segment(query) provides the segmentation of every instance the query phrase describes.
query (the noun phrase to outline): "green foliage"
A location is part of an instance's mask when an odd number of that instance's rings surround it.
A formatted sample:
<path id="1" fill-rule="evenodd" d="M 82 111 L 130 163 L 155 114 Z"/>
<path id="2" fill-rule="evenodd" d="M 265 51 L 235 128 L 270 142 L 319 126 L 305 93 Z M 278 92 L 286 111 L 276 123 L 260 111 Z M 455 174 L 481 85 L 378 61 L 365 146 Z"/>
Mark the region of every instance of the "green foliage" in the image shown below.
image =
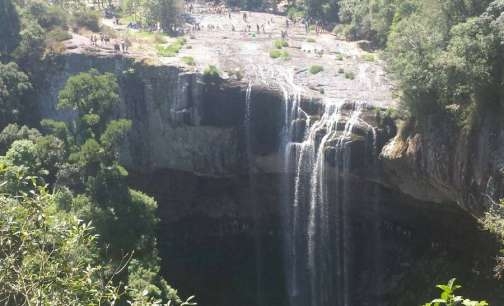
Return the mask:
<path id="1" fill-rule="evenodd" d="M 24 125 L 20 127 L 18 124 L 15 123 L 7 125 L 0 134 L 0 155 L 5 154 L 8 149 L 15 140 L 27 139 L 32 141 L 36 141 L 37 139 L 41 137 L 41 133 L 35 129 L 31 129 Z"/>
<path id="2" fill-rule="evenodd" d="M 196 63 L 195 62 L 194 58 L 190 56 L 184 56 L 183 58 L 182 56 L 182 61 L 187 65 L 191 66 L 195 66 Z"/>
<path id="3" fill-rule="evenodd" d="M 309 72 L 312 74 L 317 74 L 323 71 L 324 70 L 323 66 L 319 65 L 312 65 L 311 67 L 310 65 Z"/>
<path id="4" fill-rule="evenodd" d="M 14 197 L 4 194 L 0 194 L 0 225 L 2 229 L 0 237 L 0 244 L 2 248 L 2 254 L 0 274 L 0 299 L 8 305 L 40 304 L 61 306 L 66 305 L 95 305 L 103 303 L 113 303 L 117 294 L 117 290 L 105 276 L 103 267 L 96 262 L 96 236 L 92 234 L 92 229 L 89 224 L 80 223 L 77 218 L 55 208 L 54 195 L 26 180 L 26 184 L 32 184 L 32 193 Z M 3 171 L 7 170 L 0 166 Z"/>
<path id="5" fill-rule="evenodd" d="M 0 127 L 3 127 L 7 124 L 19 119 L 21 115 L 25 110 L 27 103 L 25 99 L 30 92 L 32 88 L 30 81 L 27 75 L 22 71 L 20 69 L 16 63 L 13 62 L 5 64 L 0 63 Z"/>
<path id="6" fill-rule="evenodd" d="M 184 38 L 177 38 L 176 41 L 172 43 L 167 46 L 156 46 L 157 52 L 159 56 L 168 57 L 174 57 L 182 48 L 185 45 L 186 41 Z"/>
<path id="7" fill-rule="evenodd" d="M 504 218 L 498 209 L 492 209 L 487 211 L 484 216 L 480 221 L 484 228 L 491 233 L 496 236 L 502 248 L 499 255 L 496 259 L 496 265 L 494 269 L 496 277 L 500 279 L 504 276 Z M 504 200 L 501 200 L 500 204 L 504 206 Z"/>
<path id="8" fill-rule="evenodd" d="M 282 49 L 284 47 L 288 47 L 288 42 L 285 40 L 274 40 L 273 42 L 273 46 L 277 49 Z"/>
<path id="9" fill-rule="evenodd" d="M 373 62 L 377 59 L 375 57 L 374 54 L 370 53 L 366 53 L 361 56 L 361 57 L 364 61 Z"/>
<path id="10" fill-rule="evenodd" d="M 302 7 L 290 6 L 287 11 L 287 15 L 289 19 L 302 19 L 304 16 L 305 18 L 305 12 Z"/>
<path id="11" fill-rule="evenodd" d="M 221 78 L 220 77 L 220 73 L 217 67 L 213 65 L 210 65 L 206 67 L 203 73 L 203 76 L 207 79 L 213 80 Z"/>
<path id="12" fill-rule="evenodd" d="M 72 36 L 68 31 L 61 28 L 56 28 L 51 31 L 47 33 L 47 39 L 50 41 L 60 42 L 71 39 L 73 37 Z"/>
<path id="13" fill-rule="evenodd" d="M 189 297 L 185 302 L 180 299 L 176 290 L 169 286 L 165 280 L 159 277 L 159 265 L 157 262 L 153 263 L 143 263 L 137 260 L 133 259 L 128 267 L 129 276 L 128 295 L 135 301 L 135 305 L 139 306 L 144 305 L 148 305 L 156 303 L 160 304 L 163 301 L 170 301 L 176 305 L 186 306 L 197 305 L 196 303 L 192 302 L 194 300 L 194 296 Z"/>
<path id="14" fill-rule="evenodd" d="M 403 2 L 396 11 L 388 40 L 387 55 L 389 65 L 400 85 L 402 102 L 406 109 L 416 118 L 423 121 L 430 115 L 447 113 L 451 109 L 460 109 L 460 121 L 470 122 L 473 110 L 479 110 L 483 106 L 497 105 L 499 99 L 500 69 L 502 53 L 499 36 L 496 1 L 484 12 L 490 1 L 464 1 L 463 5 L 454 0 L 441 2 L 431 1 L 420 2 L 411 0 Z"/>
<path id="15" fill-rule="evenodd" d="M 59 28 L 66 29 L 68 21 L 68 14 L 65 10 L 58 6 L 53 5 L 49 5 L 45 2 L 39 1 L 29 1 L 24 8 L 23 13 L 23 17 L 29 19 L 33 20 L 46 30 L 51 30 L 55 28 Z"/>
<path id="16" fill-rule="evenodd" d="M 146 5 L 147 19 L 153 22 L 159 22 L 163 31 L 170 33 L 176 33 L 176 27 L 181 23 L 180 16 L 179 16 L 183 8 L 183 4 L 181 0 L 150 0 L 145 2 Z"/>
<path id="17" fill-rule="evenodd" d="M 313 38 L 309 37 L 309 39 L 308 37 L 306 41 L 310 43 L 314 43 L 317 41 Z"/>
<path id="18" fill-rule="evenodd" d="M 81 10 L 74 11 L 72 17 L 72 21 L 76 28 L 86 28 L 94 32 L 99 32 L 100 30 L 99 22 L 100 16 L 99 12 L 97 11 L 92 10 L 80 9 Z"/>
<path id="19" fill-rule="evenodd" d="M 344 72 L 344 75 L 346 79 L 350 79 L 351 80 L 355 79 L 355 75 L 354 72 L 350 71 L 346 71 L 348 72 Z"/>
<path id="20" fill-rule="evenodd" d="M 289 54 L 288 52 L 284 50 L 273 49 L 271 50 L 270 50 L 269 54 L 271 58 L 276 59 L 278 58 L 287 59 L 289 58 Z"/>
<path id="21" fill-rule="evenodd" d="M 10 54 L 17 46 L 20 40 L 20 36 L 19 34 L 21 26 L 20 23 L 20 19 L 15 7 L 11 0 L 2 0 L 0 3 L 0 29 L 2 29 L 0 32 L 0 56 Z"/>
<path id="22" fill-rule="evenodd" d="M 93 70 L 88 73 L 83 73 L 70 77 L 60 93 L 58 106 L 75 112 L 74 122 L 63 122 L 52 120 L 43 120 L 41 124 L 51 135 L 42 136 L 28 131 L 23 131 L 15 125 L 10 126 L 0 136 L 5 135 L 5 142 L 14 141 L 4 157 L 0 157 L 0 162 L 8 166 L 0 174 L 0 178 L 6 183 L 0 184 L 1 191 L 16 195 L 30 194 L 31 185 L 20 182 L 20 178 L 27 177 L 36 183 L 49 184 L 58 192 L 54 199 L 54 209 L 60 213 L 94 224 L 93 232 L 97 234 L 93 240 L 95 247 L 89 251 L 93 254 L 82 253 L 88 258 L 93 257 L 96 263 L 105 266 L 99 276 L 107 276 L 107 282 L 114 291 L 114 298 L 133 305 L 160 305 L 170 302 L 170 305 L 193 305 L 191 300 L 185 301 L 181 300 L 173 289 L 159 275 L 159 260 L 157 256 L 155 229 L 158 221 L 156 215 L 157 204 L 154 199 L 138 191 L 129 188 L 127 179 L 128 173 L 118 162 L 118 152 L 131 126 L 131 121 L 123 119 L 110 120 L 112 112 L 119 99 L 117 81 L 112 74 L 101 74 Z M 56 288 L 54 293 L 62 296 L 71 295 Z M 136 264 L 140 265 L 143 269 L 136 269 Z"/>
<path id="23" fill-rule="evenodd" d="M 55 136 L 61 140 L 66 144 L 66 148 L 68 149 L 70 144 L 73 143 L 71 137 L 70 131 L 67 126 L 65 122 L 61 121 L 58 121 L 50 119 L 42 119 L 41 124 L 42 128 L 47 132 Z"/>
<path id="24" fill-rule="evenodd" d="M 40 60 L 43 56 L 45 49 L 45 44 L 46 34 L 44 29 L 33 18 L 26 17 L 23 18 L 22 29 L 20 33 L 21 39 L 17 47 L 12 54 L 18 63 L 26 70 L 35 70 L 37 64 L 39 64 Z"/>
<path id="25" fill-rule="evenodd" d="M 485 301 L 474 301 L 455 295 L 455 291 L 461 288 L 461 286 L 455 283 L 456 279 L 452 278 L 446 285 L 437 285 L 436 287 L 440 289 L 441 293 L 440 297 L 435 299 L 423 305 L 425 306 L 443 306 L 441 305 L 450 306 L 462 305 L 465 306 L 488 306 L 489 304 Z"/>
<path id="26" fill-rule="evenodd" d="M 5 162 L 9 165 L 24 166 L 31 170 L 38 168 L 38 164 L 36 150 L 35 145 L 32 141 L 28 140 L 15 140 L 12 144 L 5 156 Z"/>
<path id="27" fill-rule="evenodd" d="M 92 68 L 89 72 L 76 75 L 69 78 L 63 89 L 59 92 L 58 108 L 63 109 L 68 109 L 76 111 L 78 115 L 75 124 L 67 127 L 71 131 L 73 135 L 77 135 L 76 144 L 80 143 L 89 136 L 93 136 L 100 135 L 104 130 L 106 125 L 106 121 L 110 116 L 115 105 L 119 104 L 118 86 L 116 77 L 110 73 L 100 74 Z"/>

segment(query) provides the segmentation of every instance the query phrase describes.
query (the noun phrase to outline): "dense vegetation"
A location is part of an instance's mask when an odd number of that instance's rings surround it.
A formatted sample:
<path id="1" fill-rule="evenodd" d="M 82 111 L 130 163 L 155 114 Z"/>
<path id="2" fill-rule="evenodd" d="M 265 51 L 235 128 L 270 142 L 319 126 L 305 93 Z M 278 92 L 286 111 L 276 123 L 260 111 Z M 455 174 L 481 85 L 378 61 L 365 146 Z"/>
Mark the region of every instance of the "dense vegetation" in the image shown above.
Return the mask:
<path id="1" fill-rule="evenodd" d="M 113 74 L 101 74 L 94 70 L 70 77 L 59 95 L 58 108 L 75 112 L 75 118 L 69 122 L 51 120 L 33 121 L 38 116 L 33 113 L 31 101 L 38 86 L 43 86 L 43 74 L 40 69 L 53 62 L 53 41 L 64 34 L 70 23 L 69 14 L 62 9 L 70 3 L 58 2 L 62 6 L 49 5 L 44 2 L 29 1 L 18 6 L 9 0 L 1 0 L 0 5 L 0 20 L 4 30 L 0 39 L 0 129 L 0 242 L 2 253 L 0 257 L 0 300 L 3 305 L 41 304 L 48 305 L 88 305 L 111 304 L 156 305 L 194 305 L 190 299 L 183 302 L 161 276 L 156 244 L 155 229 L 158 220 L 155 215 L 156 201 L 142 192 L 129 188 L 127 181 L 128 172 L 118 162 L 119 147 L 131 126 L 130 120 L 112 117 L 113 110 L 119 102 L 118 81 Z M 76 21 L 93 27 L 93 19 L 85 10 L 71 10 Z M 23 124 L 35 125 L 38 129 L 30 128 Z"/>
<path id="2" fill-rule="evenodd" d="M 292 16 L 300 15 L 310 19 L 318 19 L 329 28 L 334 27 L 335 33 L 347 39 L 356 40 L 363 39 L 371 41 L 373 45 L 384 49 L 384 56 L 389 64 L 389 68 L 399 84 L 399 93 L 406 111 L 421 123 L 433 115 L 444 115 L 453 119 L 459 126 L 470 127 L 480 111 L 487 109 L 500 110 L 502 106 L 501 95 L 503 52 L 501 41 L 504 37 L 504 25 L 501 14 L 504 10 L 504 2 L 500 0 L 450 0 L 446 1 L 432 0 L 353 0 L 323 1 L 307 0 L 303 3 L 293 3 L 290 11 Z"/>

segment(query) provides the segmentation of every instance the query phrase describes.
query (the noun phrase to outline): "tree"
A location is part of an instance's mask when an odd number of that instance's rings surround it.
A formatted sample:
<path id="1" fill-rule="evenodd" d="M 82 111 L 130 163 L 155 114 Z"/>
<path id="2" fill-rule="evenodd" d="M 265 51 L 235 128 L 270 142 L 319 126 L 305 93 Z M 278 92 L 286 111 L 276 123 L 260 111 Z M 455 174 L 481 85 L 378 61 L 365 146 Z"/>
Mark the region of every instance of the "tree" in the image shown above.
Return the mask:
<path id="1" fill-rule="evenodd" d="M 182 11 L 183 7 L 182 1 L 178 0 L 147 0 L 146 4 L 148 8 L 148 16 L 147 20 L 151 20 L 155 22 L 159 22 L 163 31 L 170 33 L 176 33 L 176 27 L 180 24 L 179 16 Z"/>
<path id="2" fill-rule="evenodd" d="M 18 124 L 14 123 L 8 125 L 4 128 L 0 134 L 0 154 L 5 154 L 13 142 L 16 140 L 26 139 L 34 141 L 43 135 L 36 129 L 32 129 L 24 125 L 20 127 Z"/>
<path id="3" fill-rule="evenodd" d="M 28 77 L 23 71 L 21 71 L 16 63 L 11 62 L 7 64 L 0 63 L 0 128 L 19 119 L 24 112 L 27 102 L 25 99 L 32 89 L 32 86 Z"/>
<path id="4" fill-rule="evenodd" d="M 118 86 L 115 76 L 109 73 L 101 74 L 95 69 L 91 69 L 89 72 L 76 75 L 69 78 L 64 87 L 59 94 L 58 109 L 69 109 L 77 112 L 77 117 L 74 124 L 67 127 L 72 133 L 75 138 L 75 144 L 82 144 L 88 137 L 99 137 L 103 132 L 115 106 L 119 103 Z"/>
<path id="5" fill-rule="evenodd" d="M 117 294 L 117 290 L 109 280 L 113 275 L 106 277 L 104 268 L 96 262 L 97 257 L 96 236 L 92 234 L 92 229 L 89 224 L 83 224 L 74 216 L 55 208 L 55 196 L 47 192 L 45 188 L 34 185 L 30 179 L 22 177 L 18 179 L 31 186 L 32 192 L 14 197 L 4 193 L 0 194 L 0 226 L 2 230 L 0 237 L 0 243 L 2 250 L 0 276 L 0 300 L 6 305 L 15 305 L 36 304 L 61 306 L 66 305 L 95 305 L 106 302 L 113 302 Z M 0 164 L 0 173 L 5 173 L 8 167 L 4 164 Z"/>
<path id="6" fill-rule="evenodd" d="M 60 7 L 55 5 L 50 5 L 45 2 L 39 1 L 31 1 L 24 7 L 23 14 L 23 18 L 28 18 L 34 20 L 44 29 L 49 31 L 57 27 L 62 28 L 66 28 L 68 21 L 68 13 Z"/>
<path id="7" fill-rule="evenodd" d="M 115 282 L 121 292 L 138 301 L 135 305 L 150 305 L 149 303 L 166 303 L 170 301 L 176 305 L 193 305 L 190 301 L 182 302 L 159 275 L 159 260 L 157 256 L 155 229 L 158 220 L 155 213 L 158 204 L 154 199 L 138 191 L 129 188 L 127 180 L 128 172 L 119 163 L 119 148 L 131 127 L 131 121 L 124 119 L 111 120 L 115 106 L 119 103 L 118 87 L 116 77 L 110 73 L 100 74 L 94 70 L 71 77 L 60 92 L 58 107 L 73 110 L 76 116 L 73 122 L 63 122 L 44 120 L 41 124 L 56 137 L 62 137 L 61 141 L 68 150 L 67 162 L 60 166 L 56 180 L 59 189 L 68 187 L 70 192 L 77 194 L 74 201 L 64 200 L 62 206 L 71 211 L 84 220 L 93 222 L 99 235 L 98 243 L 103 253 L 108 254 L 113 263 L 120 265 L 126 256 L 138 262 L 146 269 L 151 272 L 144 275 L 135 274 L 130 278 L 130 269 L 124 269 L 117 275 Z M 39 160 L 55 160 L 45 153 Z M 135 282 L 132 288 L 120 286 L 128 284 L 130 279 Z M 139 270 L 131 268 L 132 273 Z M 153 292 L 147 295 L 143 292 Z M 153 278 L 152 273 L 158 275 Z M 148 290 L 142 286 L 148 286 Z M 41 148 L 50 147 L 46 145 Z"/>
<path id="8" fill-rule="evenodd" d="M 23 18 L 22 30 L 20 31 L 21 39 L 17 47 L 12 54 L 13 56 L 23 69 L 27 71 L 35 71 L 40 60 L 43 56 L 45 48 L 46 31 L 38 24 L 36 20 L 29 18 Z"/>
<path id="9" fill-rule="evenodd" d="M 0 58 L 11 53 L 15 49 L 19 42 L 20 38 L 19 34 L 20 30 L 20 20 L 17 12 L 11 0 L 0 0 L 0 29 L 2 29 L 0 32 Z"/>

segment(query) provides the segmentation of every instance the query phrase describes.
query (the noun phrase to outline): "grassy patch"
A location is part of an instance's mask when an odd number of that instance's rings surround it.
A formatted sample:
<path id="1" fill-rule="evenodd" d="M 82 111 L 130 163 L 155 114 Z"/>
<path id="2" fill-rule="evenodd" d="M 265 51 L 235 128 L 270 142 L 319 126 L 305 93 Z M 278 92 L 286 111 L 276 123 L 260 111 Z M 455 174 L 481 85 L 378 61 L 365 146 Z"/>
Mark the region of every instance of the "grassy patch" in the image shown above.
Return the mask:
<path id="1" fill-rule="evenodd" d="M 184 56 L 183 58 L 182 56 L 182 61 L 186 64 L 190 66 L 195 66 L 195 62 L 193 57 L 189 56 Z"/>
<path id="2" fill-rule="evenodd" d="M 217 67 L 213 65 L 210 65 L 206 67 L 203 73 L 203 76 L 206 78 L 211 79 L 215 79 L 220 77 L 220 73 Z"/>
<path id="3" fill-rule="evenodd" d="M 185 38 L 178 38 L 176 41 L 167 46 L 159 46 L 161 45 L 156 46 L 156 49 L 159 56 L 166 57 L 174 57 L 181 49 L 186 42 Z"/>
<path id="4" fill-rule="evenodd" d="M 274 47 L 277 49 L 282 49 L 284 47 L 288 47 L 288 42 L 284 40 L 275 40 L 273 43 Z"/>
<path id="5" fill-rule="evenodd" d="M 310 73 L 313 74 L 317 74 L 323 71 L 324 70 L 323 66 L 319 65 L 312 65 L 309 70 Z"/>
<path id="6" fill-rule="evenodd" d="M 345 74 L 344 74 L 346 79 L 350 79 L 351 80 L 355 79 L 355 74 L 353 72 L 349 71 L 350 72 L 345 72 Z"/>
<path id="7" fill-rule="evenodd" d="M 51 41 L 61 42 L 72 38 L 72 35 L 65 30 L 59 27 L 57 27 L 47 33 L 47 39 Z"/>
<path id="8" fill-rule="evenodd" d="M 314 43 L 317 41 L 313 38 L 310 37 L 305 40 L 310 43 Z"/>
<path id="9" fill-rule="evenodd" d="M 271 58 L 276 59 L 278 58 L 287 59 L 289 58 L 289 53 L 287 51 L 283 50 L 273 49 L 274 50 L 270 50 L 269 54 Z"/>
<path id="10" fill-rule="evenodd" d="M 366 53 L 361 56 L 361 58 L 362 60 L 370 62 L 374 62 L 376 59 L 374 55 L 375 54 L 367 53 Z"/>
<path id="11" fill-rule="evenodd" d="M 337 53 L 335 59 L 338 61 L 343 61 L 344 58 L 342 54 L 341 53 Z"/>
<path id="12" fill-rule="evenodd" d="M 134 32 L 129 32 L 129 34 L 133 40 L 134 40 L 140 44 L 163 44 L 167 43 L 166 36 L 160 33 L 154 32 L 142 31 L 136 32 L 132 31 Z"/>

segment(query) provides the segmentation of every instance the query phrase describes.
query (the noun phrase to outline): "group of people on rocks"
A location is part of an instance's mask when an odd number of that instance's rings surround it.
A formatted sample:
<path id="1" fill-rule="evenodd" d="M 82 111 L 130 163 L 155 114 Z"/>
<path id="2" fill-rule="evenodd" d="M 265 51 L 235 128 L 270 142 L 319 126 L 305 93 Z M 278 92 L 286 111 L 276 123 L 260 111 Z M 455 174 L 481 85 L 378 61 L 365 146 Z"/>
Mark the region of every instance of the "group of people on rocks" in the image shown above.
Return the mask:
<path id="1" fill-rule="evenodd" d="M 192 1 L 186 1 L 185 7 L 185 11 L 189 12 L 191 14 L 200 14 L 204 13 L 211 14 L 225 15 L 226 13 L 231 19 L 231 10 L 222 5 L 215 4 L 204 8 L 200 7 L 199 8 L 195 8 Z"/>
<path id="2" fill-rule="evenodd" d="M 104 45 L 110 42 L 110 38 L 109 36 L 102 33 L 99 33 L 100 41 L 102 45 Z M 98 37 L 94 34 L 92 34 L 90 38 L 91 44 L 93 46 L 98 46 Z"/>
<path id="3" fill-rule="evenodd" d="M 122 51 L 123 53 L 127 53 L 128 49 L 131 45 L 131 42 L 126 38 L 120 40 L 113 40 L 113 44 L 114 52 L 118 53 Z M 102 33 L 99 33 L 99 40 L 97 35 L 93 34 L 91 35 L 90 40 L 92 46 L 97 47 L 99 46 L 97 41 L 100 41 L 102 47 L 106 47 L 110 42 L 110 38 L 109 36 Z"/>

